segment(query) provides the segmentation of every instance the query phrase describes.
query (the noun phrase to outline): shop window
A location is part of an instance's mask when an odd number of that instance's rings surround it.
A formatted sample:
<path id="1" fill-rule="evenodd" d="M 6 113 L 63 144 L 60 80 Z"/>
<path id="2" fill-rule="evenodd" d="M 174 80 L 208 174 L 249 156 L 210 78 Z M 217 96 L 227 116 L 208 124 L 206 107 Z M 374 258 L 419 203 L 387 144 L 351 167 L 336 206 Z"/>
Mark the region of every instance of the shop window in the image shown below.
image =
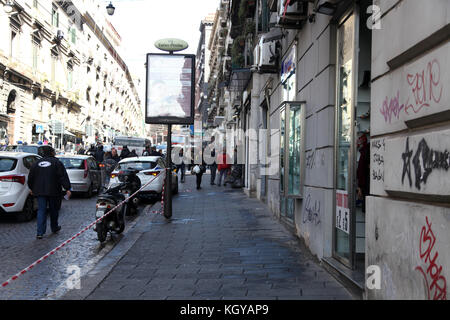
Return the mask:
<path id="1" fill-rule="evenodd" d="M 302 170 L 304 161 L 302 161 L 304 136 L 304 102 L 284 102 L 280 109 L 280 203 L 281 215 L 293 220 L 294 218 L 294 203 L 295 198 L 301 198 L 302 194 Z"/>

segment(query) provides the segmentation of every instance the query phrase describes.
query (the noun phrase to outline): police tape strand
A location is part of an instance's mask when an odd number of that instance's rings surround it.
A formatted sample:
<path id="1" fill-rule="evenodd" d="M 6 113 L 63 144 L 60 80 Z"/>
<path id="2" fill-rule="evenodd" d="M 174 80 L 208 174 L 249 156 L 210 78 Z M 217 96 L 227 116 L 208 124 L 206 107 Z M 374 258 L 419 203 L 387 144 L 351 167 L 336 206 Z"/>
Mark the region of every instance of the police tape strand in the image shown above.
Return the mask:
<path id="1" fill-rule="evenodd" d="M 163 171 L 160 172 L 160 173 L 147 183 L 138 190 L 109 211 L 79 232 L 63 243 L 46 254 L 18 273 L 11 277 L 9 279 L 2 283 L 1 287 L 5 287 L 22 275 L 29 271 L 36 266 L 58 251 L 78 237 L 85 232 L 91 228 L 96 224 L 101 221 L 107 216 L 113 212 L 146 187 L 157 178 Z M 163 193 L 164 191 L 164 183 L 163 185 Z"/>

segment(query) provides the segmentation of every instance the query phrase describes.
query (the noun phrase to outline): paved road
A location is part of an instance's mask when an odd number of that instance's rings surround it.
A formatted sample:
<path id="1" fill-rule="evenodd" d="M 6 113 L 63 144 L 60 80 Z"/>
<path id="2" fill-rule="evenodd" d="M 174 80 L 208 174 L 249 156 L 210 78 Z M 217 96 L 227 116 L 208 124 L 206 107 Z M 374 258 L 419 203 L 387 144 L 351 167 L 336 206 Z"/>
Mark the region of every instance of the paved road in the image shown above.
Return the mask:
<path id="1" fill-rule="evenodd" d="M 255 199 L 249 199 L 239 190 L 209 185 L 209 176 L 204 176 L 203 189 L 199 191 L 195 190 L 194 177 L 188 176 L 185 184 L 180 184 L 180 195 L 173 200 L 173 219 L 169 222 L 160 215 L 150 215 L 139 224 L 143 232 L 128 252 L 109 270 L 103 280 L 92 285 L 87 276 L 84 285 L 93 288 L 83 297 L 90 300 L 101 299 L 136 299 L 153 300 L 176 299 L 186 300 L 223 299 L 243 300 L 250 299 L 351 299 L 349 292 L 321 267 L 299 246 L 299 242 L 277 221 L 263 204 Z M 82 298 L 73 290 L 65 297 L 78 299 Z M 155 209 L 159 209 L 159 204 L 155 204 Z"/>
<path id="2" fill-rule="evenodd" d="M 0 217 L 0 264 L 0 278 L 1 284 L 10 277 L 29 265 L 80 231 L 94 221 L 96 197 L 89 199 L 84 199 L 80 197 L 75 197 L 69 201 L 64 201 L 60 214 L 60 224 L 63 228 L 58 235 L 52 235 L 48 224 L 46 236 L 41 240 L 36 240 L 36 219 L 25 223 L 19 223 L 9 217 Z M 24 299 L 31 300 L 53 298 L 57 298 L 67 291 L 66 280 L 70 275 L 67 271 L 68 266 L 75 265 L 79 267 L 82 275 L 91 270 L 102 257 L 107 253 L 122 239 L 123 235 L 116 236 L 116 243 L 111 240 L 103 246 L 99 245 L 95 231 L 90 229 L 62 249 L 4 288 L 0 288 L 0 299 Z M 128 227 L 132 225 L 134 217 L 127 217 Z"/>

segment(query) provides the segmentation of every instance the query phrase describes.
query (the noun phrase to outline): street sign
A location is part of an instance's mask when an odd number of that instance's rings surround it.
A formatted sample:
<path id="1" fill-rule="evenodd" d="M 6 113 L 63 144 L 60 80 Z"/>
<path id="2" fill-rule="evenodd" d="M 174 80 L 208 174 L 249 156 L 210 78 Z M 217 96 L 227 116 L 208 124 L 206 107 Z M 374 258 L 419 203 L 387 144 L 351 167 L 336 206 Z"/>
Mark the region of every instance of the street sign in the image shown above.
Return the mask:
<path id="1" fill-rule="evenodd" d="M 40 134 L 43 133 L 44 133 L 44 126 L 39 124 L 36 124 L 36 133 Z"/>
<path id="2" fill-rule="evenodd" d="M 155 47 L 163 51 L 173 52 L 180 51 L 184 50 L 188 48 L 188 44 L 186 41 L 179 39 L 172 38 L 168 38 L 166 39 L 162 39 L 155 42 Z"/>
<path id="3" fill-rule="evenodd" d="M 52 120 L 50 124 L 51 124 L 52 128 L 52 130 L 53 134 L 57 135 L 65 133 L 64 132 L 64 126 L 63 122 L 56 120 Z"/>

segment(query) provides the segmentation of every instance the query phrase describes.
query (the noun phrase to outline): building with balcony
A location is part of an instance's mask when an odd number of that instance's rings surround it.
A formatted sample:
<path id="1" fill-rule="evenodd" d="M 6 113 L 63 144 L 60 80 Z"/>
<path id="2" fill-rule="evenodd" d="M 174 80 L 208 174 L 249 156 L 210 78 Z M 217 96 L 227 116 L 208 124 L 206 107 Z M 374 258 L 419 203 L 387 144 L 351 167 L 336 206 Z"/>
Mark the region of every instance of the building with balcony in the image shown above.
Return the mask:
<path id="1" fill-rule="evenodd" d="M 10 15 L 3 11 L 5 1 L 0 1 L 0 23 L 1 27 L 0 60 L 0 140 L 12 144 L 19 141 L 31 143 L 47 140 L 59 148 L 72 149 L 75 144 L 100 142 L 110 143 L 115 135 L 143 135 L 143 115 L 140 101 L 131 75 L 125 63 L 117 51 L 121 41 L 119 34 L 101 12 L 104 8 L 95 2 L 24 0 L 13 1 L 14 9 Z"/>

